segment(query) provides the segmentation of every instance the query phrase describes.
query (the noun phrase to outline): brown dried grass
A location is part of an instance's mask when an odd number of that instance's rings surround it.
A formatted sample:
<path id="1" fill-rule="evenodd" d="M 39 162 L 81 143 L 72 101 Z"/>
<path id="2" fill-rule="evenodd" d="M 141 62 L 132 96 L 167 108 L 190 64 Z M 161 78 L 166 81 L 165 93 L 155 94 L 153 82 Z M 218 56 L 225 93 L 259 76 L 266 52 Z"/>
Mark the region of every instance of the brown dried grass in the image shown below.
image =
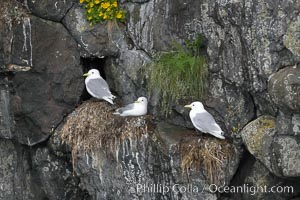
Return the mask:
<path id="1" fill-rule="evenodd" d="M 95 101 L 87 101 L 79 107 L 72 113 L 68 117 L 61 131 L 61 137 L 62 141 L 71 147 L 72 151 L 73 164 L 75 163 L 78 156 L 83 153 L 93 152 L 97 152 L 102 150 L 106 153 L 110 153 L 114 154 L 121 142 L 127 138 L 135 137 L 139 140 L 142 135 L 151 133 L 152 125 L 152 120 L 150 116 L 132 117 L 125 118 L 111 114 L 116 107 L 117 106 L 112 106 L 105 102 Z"/>
<path id="2" fill-rule="evenodd" d="M 179 146 L 180 151 L 181 155 L 181 169 L 183 174 L 186 173 L 189 180 L 190 174 L 190 170 L 195 169 L 199 172 L 201 168 L 205 175 L 211 184 L 220 184 L 221 174 L 226 166 L 230 158 L 234 153 L 233 147 L 226 141 L 211 137 L 203 137 L 199 139 L 199 137 L 195 137 L 192 141 L 190 137 L 189 139 L 181 142 Z"/>

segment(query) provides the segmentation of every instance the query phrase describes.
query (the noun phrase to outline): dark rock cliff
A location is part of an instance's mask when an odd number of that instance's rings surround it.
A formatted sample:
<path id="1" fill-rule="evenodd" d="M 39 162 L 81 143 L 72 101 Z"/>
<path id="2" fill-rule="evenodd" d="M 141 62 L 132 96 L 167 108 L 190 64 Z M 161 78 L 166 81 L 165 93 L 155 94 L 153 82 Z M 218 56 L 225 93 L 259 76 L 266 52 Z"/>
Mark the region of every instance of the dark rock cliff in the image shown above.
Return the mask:
<path id="1" fill-rule="evenodd" d="M 127 12 L 126 24 L 106 22 L 90 26 L 86 19 L 84 7 L 74 0 L 43 1 L 27 0 L 1 0 L 0 6 L 0 200 L 25 199 L 32 200 L 51 199 L 234 199 L 298 199 L 300 194 L 300 2 L 296 0 L 270 1 L 266 0 L 206 0 L 202 1 L 188 0 L 152 0 L 118 1 Z M 132 102 L 136 97 L 148 95 L 146 70 L 158 52 L 171 51 L 174 41 L 183 44 L 186 39 L 195 39 L 199 34 L 203 35 L 207 52 L 210 88 L 204 102 L 205 106 L 215 117 L 225 132 L 226 142 L 204 135 L 200 135 L 192 129 L 186 113 L 179 104 L 173 111 L 169 119 L 160 119 L 159 123 L 151 118 L 156 117 L 159 94 L 151 96 L 149 116 L 136 118 L 116 118 L 110 114 L 115 107 L 102 102 L 86 101 L 88 97 L 84 88 L 83 72 L 91 68 L 98 68 L 120 100 L 124 103 Z M 212 183 L 222 186 L 227 185 L 234 186 L 245 185 L 258 187 L 293 186 L 293 192 L 263 193 L 233 193 L 211 192 L 207 186 Z M 171 187 L 175 185 L 174 191 L 154 192 L 152 188 L 158 185 Z M 147 185 L 150 191 L 137 188 L 142 185 Z"/>

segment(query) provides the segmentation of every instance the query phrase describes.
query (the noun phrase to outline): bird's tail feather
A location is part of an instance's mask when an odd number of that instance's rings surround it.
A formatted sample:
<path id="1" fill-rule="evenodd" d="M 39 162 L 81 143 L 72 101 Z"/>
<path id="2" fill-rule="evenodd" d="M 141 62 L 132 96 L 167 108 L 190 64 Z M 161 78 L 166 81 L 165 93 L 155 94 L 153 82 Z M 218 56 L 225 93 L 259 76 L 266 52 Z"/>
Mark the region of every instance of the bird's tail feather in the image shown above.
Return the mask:
<path id="1" fill-rule="evenodd" d="M 122 113 L 120 113 L 116 111 L 116 112 L 111 113 L 115 115 L 120 115 Z"/>
<path id="2" fill-rule="evenodd" d="M 114 103 L 111 98 L 105 97 L 103 99 L 113 105 Z"/>
<path id="3" fill-rule="evenodd" d="M 225 139 L 225 138 L 222 133 L 223 132 L 210 132 L 210 134 L 220 139 Z"/>

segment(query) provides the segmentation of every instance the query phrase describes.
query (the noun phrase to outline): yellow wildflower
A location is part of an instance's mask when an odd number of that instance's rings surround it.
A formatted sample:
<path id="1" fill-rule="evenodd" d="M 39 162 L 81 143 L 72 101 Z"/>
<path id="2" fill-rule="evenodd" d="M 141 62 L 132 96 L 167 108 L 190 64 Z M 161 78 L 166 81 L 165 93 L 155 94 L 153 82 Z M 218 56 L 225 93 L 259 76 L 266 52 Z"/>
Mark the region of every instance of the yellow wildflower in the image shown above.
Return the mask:
<path id="1" fill-rule="evenodd" d="M 92 18 L 91 15 L 90 17 L 88 17 L 89 22 Z"/>
<path id="2" fill-rule="evenodd" d="M 85 0 L 80 0 L 80 3 L 83 3 L 84 1 Z"/>
<path id="3" fill-rule="evenodd" d="M 116 0 L 115 2 L 113 2 L 112 6 L 115 7 L 119 6 L 118 5 Z"/>
<path id="4" fill-rule="evenodd" d="M 103 19 L 107 19 L 107 15 L 105 14 L 104 13 Z"/>
<path id="5" fill-rule="evenodd" d="M 117 19 L 121 19 L 123 16 L 121 12 L 118 12 L 116 16 Z"/>
<path id="6" fill-rule="evenodd" d="M 105 9 L 108 9 L 106 8 L 110 7 L 110 3 L 108 2 L 104 3 L 101 3 L 101 7 Z"/>
<path id="7" fill-rule="evenodd" d="M 100 0 L 95 0 L 95 4 L 99 4 L 100 2 Z"/>
<path id="8" fill-rule="evenodd" d="M 106 11 L 110 11 L 111 9 L 109 6 Z"/>
<path id="9" fill-rule="evenodd" d="M 90 9 L 89 8 L 88 13 L 91 13 L 92 9 Z"/>
<path id="10" fill-rule="evenodd" d="M 99 14 L 100 17 L 104 15 L 103 14 L 101 11 Z"/>
<path id="11" fill-rule="evenodd" d="M 89 5 L 91 8 L 95 5 L 94 4 L 93 2 L 90 2 Z"/>

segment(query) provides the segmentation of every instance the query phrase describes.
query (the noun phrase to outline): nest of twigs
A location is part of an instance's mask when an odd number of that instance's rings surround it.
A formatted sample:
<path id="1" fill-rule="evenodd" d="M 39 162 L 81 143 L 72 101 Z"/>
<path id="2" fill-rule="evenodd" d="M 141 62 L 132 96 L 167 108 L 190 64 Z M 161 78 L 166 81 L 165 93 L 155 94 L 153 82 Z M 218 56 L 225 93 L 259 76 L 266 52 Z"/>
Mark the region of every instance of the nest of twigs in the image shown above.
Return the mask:
<path id="1" fill-rule="evenodd" d="M 61 131 L 61 135 L 62 141 L 69 145 L 72 150 L 73 165 L 78 155 L 82 153 L 95 152 L 102 150 L 107 153 L 113 153 L 117 151 L 118 147 L 124 139 L 134 137 L 138 140 L 142 135 L 151 133 L 151 127 L 152 121 L 150 116 L 132 117 L 125 118 L 111 114 L 116 107 L 112 106 L 105 102 L 95 101 L 87 101 L 69 115 Z"/>
<path id="2" fill-rule="evenodd" d="M 198 172 L 201 168 L 205 177 L 207 177 L 211 184 L 220 184 L 221 174 L 224 170 L 228 163 L 230 158 L 234 154 L 234 150 L 232 146 L 226 141 L 211 137 L 196 137 L 193 139 L 189 138 L 189 139 L 180 143 L 179 146 L 181 157 L 181 164 L 182 174 L 186 173 L 189 177 L 191 169 L 196 169 Z"/>

